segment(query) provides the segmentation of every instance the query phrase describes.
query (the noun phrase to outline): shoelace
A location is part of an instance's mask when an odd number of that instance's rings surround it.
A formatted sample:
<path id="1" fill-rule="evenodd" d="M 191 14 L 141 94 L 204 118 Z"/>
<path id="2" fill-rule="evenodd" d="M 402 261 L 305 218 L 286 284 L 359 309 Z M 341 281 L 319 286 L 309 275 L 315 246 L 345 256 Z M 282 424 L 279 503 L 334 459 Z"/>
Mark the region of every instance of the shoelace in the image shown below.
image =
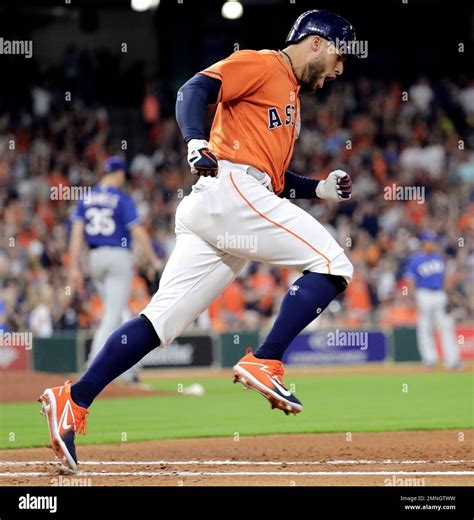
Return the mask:
<path id="1" fill-rule="evenodd" d="M 283 365 L 279 363 L 272 366 L 272 370 L 275 375 L 279 377 L 280 381 L 281 380 L 283 375 L 284 375 L 284 369 Z"/>
<path id="2" fill-rule="evenodd" d="M 72 405 L 74 416 L 74 431 L 81 434 L 86 435 L 87 429 L 87 419 L 88 411 L 80 407 L 73 402 L 71 397 L 70 401 Z M 69 395 L 70 395 L 70 388 L 72 381 L 67 379 L 64 384 Z M 76 418 L 79 417 L 79 419 Z"/>
<path id="3" fill-rule="evenodd" d="M 284 367 L 282 363 L 278 362 L 279 363 L 274 363 L 268 364 L 271 368 L 274 375 L 278 376 L 283 384 L 282 377 L 284 374 Z M 253 354 L 253 351 L 251 347 L 248 347 L 246 350 L 247 354 Z"/>
<path id="4" fill-rule="evenodd" d="M 81 414 L 80 417 L 79 421 L 76 420 L 75 427 L 75 432 L 85 435 L 86 435 L 87 431 L 87 419 L 86 419 L 88 412 L 87 412 L 83 414 L 80 412 L 77 413 Z"/>
<path id="5" fill-rule="evenodd" d="M 87 427 L 87 416 L 89 412 L 87 409 L 80 407 L 75 403 L 71 400 L 74 416 L 74 431 L 81 434 L 86 435 Z"/>

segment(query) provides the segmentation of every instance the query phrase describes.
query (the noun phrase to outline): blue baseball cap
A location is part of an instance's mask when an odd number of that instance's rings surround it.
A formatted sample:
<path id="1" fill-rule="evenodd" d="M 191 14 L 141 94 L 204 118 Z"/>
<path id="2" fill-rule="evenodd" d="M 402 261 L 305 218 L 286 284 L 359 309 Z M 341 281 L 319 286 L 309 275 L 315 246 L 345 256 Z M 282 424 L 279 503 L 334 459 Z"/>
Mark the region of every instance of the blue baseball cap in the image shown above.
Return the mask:
<path id="1" fill-rule="evenodd" d="M 128 172 L 128 168 L 127 163 L 122 157 L 118 156 L 111 156 L 106 159 L 103 169 L 105 174 L 106 174 L 122 170 L 126 173 Z"/>
<path id="2" fill-rule="evenodd" d="M 438 240 L 438 236 L 436 232 L 432 230 L 426 230 L 422 232 L 421 232 L 419 236 L 420 241 L 423 242 L 437 242 Z"/>

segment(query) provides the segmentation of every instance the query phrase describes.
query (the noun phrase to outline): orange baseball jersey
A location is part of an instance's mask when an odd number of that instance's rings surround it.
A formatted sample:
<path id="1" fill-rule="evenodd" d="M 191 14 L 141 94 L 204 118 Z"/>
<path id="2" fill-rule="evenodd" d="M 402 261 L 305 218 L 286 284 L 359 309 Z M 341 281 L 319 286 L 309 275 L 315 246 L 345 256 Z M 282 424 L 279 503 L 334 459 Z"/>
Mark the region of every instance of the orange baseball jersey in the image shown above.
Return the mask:
<path id="1" fill-rule="evenodd" d="M 299 113 L 300 109 L 298 95 L 300 87 L 290 67 L 280 53 L 270 50 L 242 50 L 234 53 L 227 58 L 215 64 L 199 73 L 222 80 L 218 100 L 218 105 L 211 131 L 209 148 L 218 158 L 253 166 L 271 176 L 274 193 L 278 194 L 283 190 L 285 173 L 291 160 L 295 141 L 299 133 L 300 121 Z"/>

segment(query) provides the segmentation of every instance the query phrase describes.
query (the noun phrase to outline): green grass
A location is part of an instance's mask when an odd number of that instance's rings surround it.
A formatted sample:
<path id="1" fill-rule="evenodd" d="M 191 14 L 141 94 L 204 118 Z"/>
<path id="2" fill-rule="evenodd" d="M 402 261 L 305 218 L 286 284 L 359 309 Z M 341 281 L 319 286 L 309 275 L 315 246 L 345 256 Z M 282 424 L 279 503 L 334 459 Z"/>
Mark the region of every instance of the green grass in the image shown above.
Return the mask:
<path id="1" fill-rule="evenodd" d="M 389 431 L 391 430 L 469 428 L 474 427 L 473 410 L 473 379 L 471 373 L 429 373 L 431 374 L 385 375 L 295 376 L 286 378 L 287 384 L 296 383 L 296 393 L 306 407 L 299 416 L 287 416 L 276 410 L 272 411 L 263 398 L 253 391 L 243 392 L 241 385 L 233 385 L 228 379 L 205 379 L 201 381 L 192 376 L 175 380 L 154 380 L 150 382 L 155 388 L 176 392 L 177 395 L 99 400 L 93 404 L 88 420 L 88 437 L 79 436 L 78 444 L 121 443 L 125 434 L 128 442 L 153 439 L 220 436 L 233 436 L 236 431 L 242 436 L 282 433 Z M 46 423 L 39 413 L 39 403 L 0 404 L 0 448 L 32 447 L 45 445 L 48 439 Z M 193 382 L 201 382 L 207 391 L 204 397 L 183 396 L 177 393 L 177 384 L 189 385 Z M 14 435 L 14 441 L 9 440 L 11 431 Z M 406 383 L 408 392 L 402 391 Z"/>

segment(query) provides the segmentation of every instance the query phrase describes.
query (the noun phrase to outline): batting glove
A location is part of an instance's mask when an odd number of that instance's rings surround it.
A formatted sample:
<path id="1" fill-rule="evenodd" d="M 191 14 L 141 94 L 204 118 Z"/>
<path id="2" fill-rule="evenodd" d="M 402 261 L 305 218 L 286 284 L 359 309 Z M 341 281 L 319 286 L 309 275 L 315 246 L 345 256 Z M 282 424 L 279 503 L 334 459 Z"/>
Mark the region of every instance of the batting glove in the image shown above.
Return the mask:
<path id="1" fill-rule="evenodd" d="M 208 142 L 204 140 L 192 139 L 188 143 L 188 162 L 191 168 L 191 173 L 201 176 L 208 176 L 215 177 L 218 172 L 218 162 L 216 157 L 208 150 Z"/>
<path id="2" fill-rule="evenodd" d="M 347 200 L 351 198 L 352 182 L 348 174 L 341 170 L 335 170 L 330 173 L 326 179 L 319 182 L 316 188 L 316 194 L 318 198 L 336 201 Z"/>

